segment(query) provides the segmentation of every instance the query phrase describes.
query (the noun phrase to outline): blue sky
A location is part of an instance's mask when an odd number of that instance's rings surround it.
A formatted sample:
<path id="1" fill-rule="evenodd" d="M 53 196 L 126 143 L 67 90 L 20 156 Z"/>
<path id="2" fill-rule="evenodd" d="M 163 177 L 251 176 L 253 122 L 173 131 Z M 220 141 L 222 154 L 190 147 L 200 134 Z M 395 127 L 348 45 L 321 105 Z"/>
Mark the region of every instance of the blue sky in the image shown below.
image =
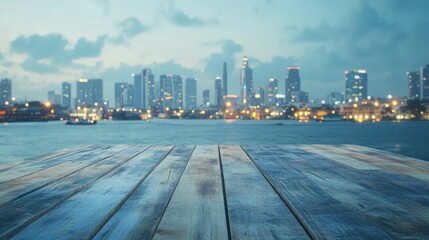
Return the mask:
<path id="1" fill-rule="evenodd" d="M 283 91 L 287 65 L 297 65 L 301 67 L 302 89 L 310 92 L 310 98 L 322 98 L 332 91 L 344 91 L 344 69 L 367 69 L 369 77 L 369 95 L 384 96 L 391 94 L 404 97 L 407 93 L 406 71 L 415 70 L 429 63 L 429 20 L 427 16 L 429 1 L 421 0 L 313 0 L 209 1 L 137 1 L 89 0 L 59 1 L 51 0 L 29 1 L 2 0 L 0 4 L 2 11 L 0 25 L 0 78 L 7 77 L 13 79 L 13 94 L 19 99 L 32 99 L 45 100 L 48 90 L 60 91 L 60 82 L 65 81 L 75 82 L 80 77 L 104 79 L 105 97 L 113 99 L 114 82 L 132 82 L 131 74 L 145 68 L 151 68 L 157 79 L 160 74 L 173 73 L 198 79 L 198 97 L 200 102 L 203 88 L 214 89 L 214 78 L 221 75 L 223 60 L 228 63 L 230 92 L 234 94 L 239 94 L 239 67 L 243 53 L 250 55 L 250 65 L 254 70 L 255 87 L 264 86 L 269 77 L 277 78 Z"/>

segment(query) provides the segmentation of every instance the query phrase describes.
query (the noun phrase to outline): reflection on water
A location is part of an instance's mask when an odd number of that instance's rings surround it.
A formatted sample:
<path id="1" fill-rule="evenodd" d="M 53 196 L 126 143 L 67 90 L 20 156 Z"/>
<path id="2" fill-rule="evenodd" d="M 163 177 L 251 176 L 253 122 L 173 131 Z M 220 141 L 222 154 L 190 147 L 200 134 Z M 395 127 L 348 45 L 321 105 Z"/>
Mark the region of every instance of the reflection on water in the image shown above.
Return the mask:
<path id="1" fill-rule="evenodd" d="M 154 119 L 149 123 L 142 121 L 101 121 L 98 125 L 84 126 L 68 126 L 61 122 L 31 123 L 12 123 L 0 125 L 0 163 L 5 163 L 65 148 L 86 144 L 117 144 L 124 143 L 129 144 L 136 143 L 159 144 L 317 144 L 358 144 L 398 153 L 422 159 L 429 160 L 426 136 L 429 131 L 429 122 L 387 122 L 373 123 L 333 122 L 321 123 L 315 122 L 301 123 L 294 121 L 280 121 L 210 120 L 168 120 Z"/>

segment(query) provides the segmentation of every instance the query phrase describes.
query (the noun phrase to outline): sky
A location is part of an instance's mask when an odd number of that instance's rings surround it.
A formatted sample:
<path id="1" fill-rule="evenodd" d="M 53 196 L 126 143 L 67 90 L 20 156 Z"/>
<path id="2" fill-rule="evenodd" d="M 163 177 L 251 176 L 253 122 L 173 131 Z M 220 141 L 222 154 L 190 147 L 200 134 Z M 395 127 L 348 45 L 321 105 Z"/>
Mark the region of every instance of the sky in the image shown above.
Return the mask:
<path id="1" fill-rule="evenodd" d="M 202 89 L 214 89 L 214 79 L 222 74 L 223 61 L 228 63 L 228 87 L 231 94 L 239 94 L 241 58 L 245 52 L 249 57 L 249 65 L 253 70 L 255 87 L 264 86 L 271 76 L 279 80 L 280 92 L 284 92 L 284 84 L 287 66 L 296 65 L 300 67 L 301 89 L 309 92 L 311 99 L 323 98 L 332 91 L 345 92 L 344 70 L 363 69 L 368 71 L 368 95 L 379 97 L 407 95 L 406 71 L 415 71 L 429 63 L 429 20 L 427 16 L 428 0 L 262 0 L 222 0 L 212 1 L 184 0 L 179 1 L 133 0 L 126 1 L 106 0 L 51 0 L 29 1 L 0 0 L 1 11 L 0 22 L 0 78 L 10 78 L 13 82 L 13 95 L 19 100 L 46 100 L 49 89 L 61 93 L 61 81 L 72 82 L 72 94 L 75 98 L 75 81 L 80 78 L 102 78 L 104 82 L 104 96 L 113 100 L 114 82 L 133 82 L 131 74 L 140 72 L 144 68 L 151 68 L 157 81 L 160 74 L 181 74 L 184 78 L 193 77 L 197 78 L 199 104 L 202 101 Z"/>

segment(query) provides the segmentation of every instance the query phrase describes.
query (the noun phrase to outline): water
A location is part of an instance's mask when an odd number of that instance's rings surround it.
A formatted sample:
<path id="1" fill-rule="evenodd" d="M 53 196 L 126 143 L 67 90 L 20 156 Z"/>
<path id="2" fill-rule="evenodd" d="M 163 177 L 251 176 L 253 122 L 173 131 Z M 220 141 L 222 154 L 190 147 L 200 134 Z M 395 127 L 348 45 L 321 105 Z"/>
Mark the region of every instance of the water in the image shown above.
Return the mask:
<path id="1" fill-rule="evenodd" d="M 429 161 L 429 145 L 427 140 L 429 132 L 429 122 L 383 122 L 375 123 L 331 122 L 321 123 L 315 122 L 301 123 L 294 121 L 271 121 L 215 120 L 168 120 L 154 119 L 149 124 L 144 121 L 100 121 L 97 125 L 85 126 L 72 126 L 66 125 L 62 122 L 26 123 L 1 123 L 0 128 L 0 164 L 16 161 L 56 150 L 87 144 L 131 144 L 136 143 L 145 144 L 357 144 L 397 153 Z"/>

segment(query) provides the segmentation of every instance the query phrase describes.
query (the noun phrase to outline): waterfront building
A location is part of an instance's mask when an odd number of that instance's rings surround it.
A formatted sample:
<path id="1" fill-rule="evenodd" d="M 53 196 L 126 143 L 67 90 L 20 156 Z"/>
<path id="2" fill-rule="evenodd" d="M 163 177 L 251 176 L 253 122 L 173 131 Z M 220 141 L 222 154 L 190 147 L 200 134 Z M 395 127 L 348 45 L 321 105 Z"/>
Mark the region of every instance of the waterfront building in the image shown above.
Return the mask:
<path id="1" fill-rule="evenodd" d="M 293 91 L 295 92 L 291 92 L 291 100 L 288 102 L 295 103 L 308 103 L 309 101 L 309 93 L 304 91 Z"/>
<path id="2" fill-rule="evenodd" d="M 225 61 L 223 64 L 222 84 L 222 90 L 223 92 L 222 97 L 228 95 L 228 83 L 227 68 L 227 64 Z"/>
<path id="3" fill-rule="evenodd" d="M 210 93 L 209 89 L 205 89 L 207 90 L 203 90 L 203 105 L 205 106 L 209 106 L 210 104 Z"/>
<path id="4" fill-rule="evenodd" d="M 407 72 L 408 88 L 408 98 L 411 99 L 420 99 L 421 92 L 420 81 L 420 73 L 417 71 L 410 71 L 412 72 Z"/>
<path id="5" fill-rule="evenodd" d="M 77 87 L 76 108 L 87 107 L 92 107 L 97 106 L 102 103 L 104 102 L 103 93 L 103 80 L 101 79 L 86 79 L 82 78 L 82 79 L 77 80 Z"/>
<path id="6" fill-rule="evenodd" d="M 67 108 L 71 108 L 71 84 L 68 82 L 62 82 L 62 94 L 61 103 L 62 107 Z"/>
<path id="7" fill-rule="evenodd" d="M 279 93 L 275 95 L 275 100 L 276 106 L 283 105 L 285 102 L 285 95 L 283 94 L 279 94 Z"/>
<path id="8" fill-rule="evenodd" d="M 223 99 L 222 84 L 221 79 L 220 77 L 216 77 L 215 82 L 215 103 L 218 108 L 221 108 L 223 104 Z"/>
<path id="9" fill-rule="evenodd" d="M 0 81 L 0 106 L 9 105 L 12 101 L 12 82 L 10 79 L 6 78 Z"/>
<path id="10" fill-rule="evenodd" d="M 422 99 L 425 100 L 429 100 L 429 65 L 424 66 L 426 67 L 421 67 L 421 74 L 420 72 L 421 79 L 422 95 Z"/>
<path id="11" fill-rule="evenodd" d="M 187 110 L 196 109 L 197 105 L 197 83 L 195 78 L 187 78 L 185 82 L 185 100 L 186 108 Z"/>
<path id="12" fill-rule="evenodd" d="M 163 110 L 176 109 L 183 109 L 183 95 L 182 76 L 175 74 L 165 74 L 160 76 L 160 95 L 161 107 Z"/>
<path id="13" fill-rule="evenodd" d="M 264 105 L 265 105 L 265 91 L 263 87 L 258 87 L 254 95 L 254 103 L 252 105 L 258 108 Z"/>
<path id="14" fill-rule="evenodd" d="M 143 71 L 142 73 L 132 74 L 132 75 L 134 82 L 134 107 L 140 110 L 145 108 L 145 90 L 146 90 L 145 86 L 145 82 L 143 76 Z M 123 91 L 121 87 L 121 83 L 115 83 L 115 106 L 118 107 L 123 106 L 122 102 L 123 98 L 122 99 L 121 92 Z"/>
<path id="15" fill-rule="evenodd" d="M 56 94 L 55 91 L 48 91 L 48 101 L 53 105 L 61 105 L 61 96 L 60 94 Z"/>
<path id="16" fill-rule="evenodd" d="M 285 80 L 285 99 L 286 103 L 291 102 L 293 101 L 292 97 L 292 93 L 301 91 L 300 84 L 301 81 L 299 71 L 300 68 L 297 66 L 289 66 L 287 69 L 287 76 Z"/>
<path id="17" fill-rule="evenodd" d="M 327 97 L 327 103 L 332 106 L 335 105 L 339 105 L 345 101 L 345 98 L 344 93 L 338 92 L 331 92 Z"/>
<path id="18" fill-rule="evenodd" d="M 151 71 L 150 69 L 143 69 L 141 73 L 135 74 L 133 74 L 134 82 L 134 106 L 138 109 L 148 109 L 153 107 L 155 103 L 155 89 L 154 76 Z"/>
<path id="19" fill-rule="evenodd" d="M 128 83 L 120 82 L 119 83 L 115 83 L 115 108 L 121 108 L 125 106 L 134 106 L 134 96 L 135 92 L 134 85 Z"/>
<path id="20" fill-rule="evenodd" d="M 266 85 L 266 95 L 267 93 L 265 105 L 268 106 L 274 106 L 276 103 L 276 96 L 278 93 L 278 83 L 277 79 L 273 78 L 269 78 Z"/>
<path id="21" fill-rule="evenodd" d="M 251 68 L 249 67 L 249 63 L 247 54 L 244 54 L 242 60 L 241 74 L 240 78 L 241 82 L 241 105 L 244 107 L 248 107 L 250 104 L 251 99 L 253 91 L 253 72 Z"/>
<path id="22" fill-rule="evenodd" d="M 346 82 L 345 93 L 346 101 L 350 102 L 355 101 L 360 101 L 366 99 L 367 99 L 368 94 L 367 93 L 367 86 L 368 78 L 367 71 L 365 70 L 353 70 L 351 71 L 345 71 L 345 78 Z"/>

